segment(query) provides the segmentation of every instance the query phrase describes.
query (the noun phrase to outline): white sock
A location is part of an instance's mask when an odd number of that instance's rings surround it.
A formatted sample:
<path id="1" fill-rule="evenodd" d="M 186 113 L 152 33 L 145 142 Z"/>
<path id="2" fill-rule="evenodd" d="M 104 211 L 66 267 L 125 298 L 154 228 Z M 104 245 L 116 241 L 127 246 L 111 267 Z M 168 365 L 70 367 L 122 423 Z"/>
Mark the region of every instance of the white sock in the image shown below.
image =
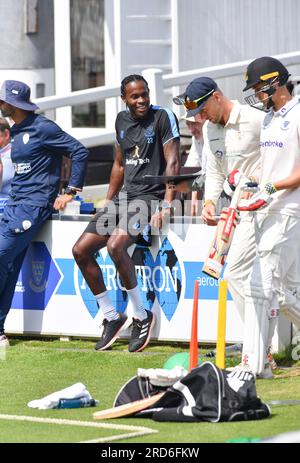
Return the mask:
<path id="1" fill-rule="evenodd" d="M 138 286 L 134 288 L 129 290 L 126 290 L 128 294 L 130 300 L 132 304 L 133 310 L 133 314 L 134 318 L 136 318 L 140 320 L 143 320 L 147 318 L 147 313 L 145 309 L 144 310 L 143 305 Z"/>
<path id="2" fill-rule="evenodd" d="M 107 290 L 95 296 L 98 304 L 104 315 L 104 318 L 110 321 L 118 319 L 119 316 L 115 308 L 114 308 L 110 299 L 108 291 Z"/>

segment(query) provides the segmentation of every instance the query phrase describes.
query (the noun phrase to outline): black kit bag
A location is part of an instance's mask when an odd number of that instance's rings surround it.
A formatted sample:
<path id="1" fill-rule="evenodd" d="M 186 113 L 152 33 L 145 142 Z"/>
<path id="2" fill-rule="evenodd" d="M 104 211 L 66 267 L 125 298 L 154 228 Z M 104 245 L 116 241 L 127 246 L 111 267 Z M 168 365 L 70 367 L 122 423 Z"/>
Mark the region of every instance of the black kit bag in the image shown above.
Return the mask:
<path id="1" fill-rule="evenodd" d="M 145 399 L 166 391 L 169 387 L 161 386 L 156 386 L 152 384 L 148 378 L 138 376 L 134 376 L 125 383 L 119 391 L 116 396 L 113 405 L 115 407 L 122 405 L 139 400 Z"/>
<path id="2" fill-rule="evenodd" d="M 241 421 L 262 419 L 270 416 L 270 410 L 268 406 L 261 401 L 256 392 L 255 379 L 254 375 L 246 370 L 238 369 L 231 371 L 220 369 L 210 362 L 205 362 L 195 368 L 183 378 L 167 389 L 163 396 L 150 408 L 137 413 L 135 417 L 150 417 L 156 421 L 199 422 L 204 421 L 208 422 Z"/>

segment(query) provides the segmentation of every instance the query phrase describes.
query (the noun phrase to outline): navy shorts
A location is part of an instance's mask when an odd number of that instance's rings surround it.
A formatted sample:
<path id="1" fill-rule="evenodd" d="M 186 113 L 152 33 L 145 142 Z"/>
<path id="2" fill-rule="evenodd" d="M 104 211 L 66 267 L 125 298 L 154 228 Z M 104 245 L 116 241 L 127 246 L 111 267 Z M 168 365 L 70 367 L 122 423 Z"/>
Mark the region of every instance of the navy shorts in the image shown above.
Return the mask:
<path id="1" fill-rule="evenodd" d="M 159 201 L 158 199 L 146 199 L 135 199 L 127 201 L 122 199 L 118 200 L 110 201 L 108 205 L 100 209 L 95 215 L 88 225 L 85 230 L 86 233 L 91 233 L 103 236 L 112 235 L 117 232 L 118 229 L 121 229 L 131 236 L 136 237 L 139 244 L 144 244 L 149 246 L 151 243 L 151 228 L 149 224 L 151 217 L 155 211 L 157 205 Z"/>

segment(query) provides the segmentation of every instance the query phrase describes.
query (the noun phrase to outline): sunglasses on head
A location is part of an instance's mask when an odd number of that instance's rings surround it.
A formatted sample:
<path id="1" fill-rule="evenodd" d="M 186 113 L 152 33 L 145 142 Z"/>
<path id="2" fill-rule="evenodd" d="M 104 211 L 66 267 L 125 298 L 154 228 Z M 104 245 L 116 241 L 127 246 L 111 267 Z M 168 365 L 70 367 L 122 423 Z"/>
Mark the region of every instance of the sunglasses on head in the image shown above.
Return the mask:
<path id="1" fill-rule="evenodd" d="M 177 97 L 173 99 L 174 103 L 180 105 L 184 105 L 187 110 L 190 110 L 195 109 L 200 106 L 201 103 L 202 105 L 203 100 L 207 99 L 215 90 L 216 89 L 212 89 L 211 91 L 195 100 L 190 100 Z"/>

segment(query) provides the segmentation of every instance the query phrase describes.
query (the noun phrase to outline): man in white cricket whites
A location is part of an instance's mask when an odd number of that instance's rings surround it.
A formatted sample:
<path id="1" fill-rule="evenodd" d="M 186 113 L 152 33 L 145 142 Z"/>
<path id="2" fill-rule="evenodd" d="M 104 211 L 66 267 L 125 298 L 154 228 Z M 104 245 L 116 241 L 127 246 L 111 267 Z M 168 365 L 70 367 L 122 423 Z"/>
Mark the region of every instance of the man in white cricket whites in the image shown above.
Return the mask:
<path id="1" fill-rule="evenodd" d="M 255 194 L 248 200 L 241 202 L 240 209 L 246 211 L 255 211 L 253 215 L 257 248 L 257 253 L 245 289 L 245 331 L 242 364 L 258 376 L 265 371 L 266 365 L 267 347 L 272 337 L 279 306 L 282 312 L 299 328 L 300 324 L 300 296 L 298 262 L 300 250 L 300 100 L 292 97 L 286 86 L 290 74 L 281 62 L 271 57 L 261 57 L 250 63 L 246 72 L 246 86 L 243 91 L 251 90 L 251 94 L 244 99 L 252 106 L 267 111 L 262 124 L 260 144 L 261 148 L 262 161 L 260 181 L 261 191 Z"/>
<path id="2" fill-rule="evenodd" d="M 260 167 L 260 148 L 259 144 L 261 124 L 263 113 L 255 110 L 246 105 L 242 105 L 237 101 L 229 100 L 222 92 L 215 81 L 208 77 L 201 77 L 193 80 L 187 87 L 183 94 L 174 99 L 175 103 L 184 105 L 187 110 L 187 116 L 207 120 L 203 127 L 204 147 L 207 156 L 206 165 L 205 196 L 202 218 L 209 226 L 215 226 L 217 222 L 215 217 L 216 213 L 216 205 L 224 186 L 224 182 L 231 171 L 239 169 L 247 177 L 257 177 Z M 226 278 L 229 284 L 229 288 L 242 321 L 244 320 L 244 284 L 250 271 L 255 255 L 255 240 L 253 226 L 253 220 L 248 213 L 242 213 L 241 221 L 236 230 L 230 249 L 226 274 Z"/>

